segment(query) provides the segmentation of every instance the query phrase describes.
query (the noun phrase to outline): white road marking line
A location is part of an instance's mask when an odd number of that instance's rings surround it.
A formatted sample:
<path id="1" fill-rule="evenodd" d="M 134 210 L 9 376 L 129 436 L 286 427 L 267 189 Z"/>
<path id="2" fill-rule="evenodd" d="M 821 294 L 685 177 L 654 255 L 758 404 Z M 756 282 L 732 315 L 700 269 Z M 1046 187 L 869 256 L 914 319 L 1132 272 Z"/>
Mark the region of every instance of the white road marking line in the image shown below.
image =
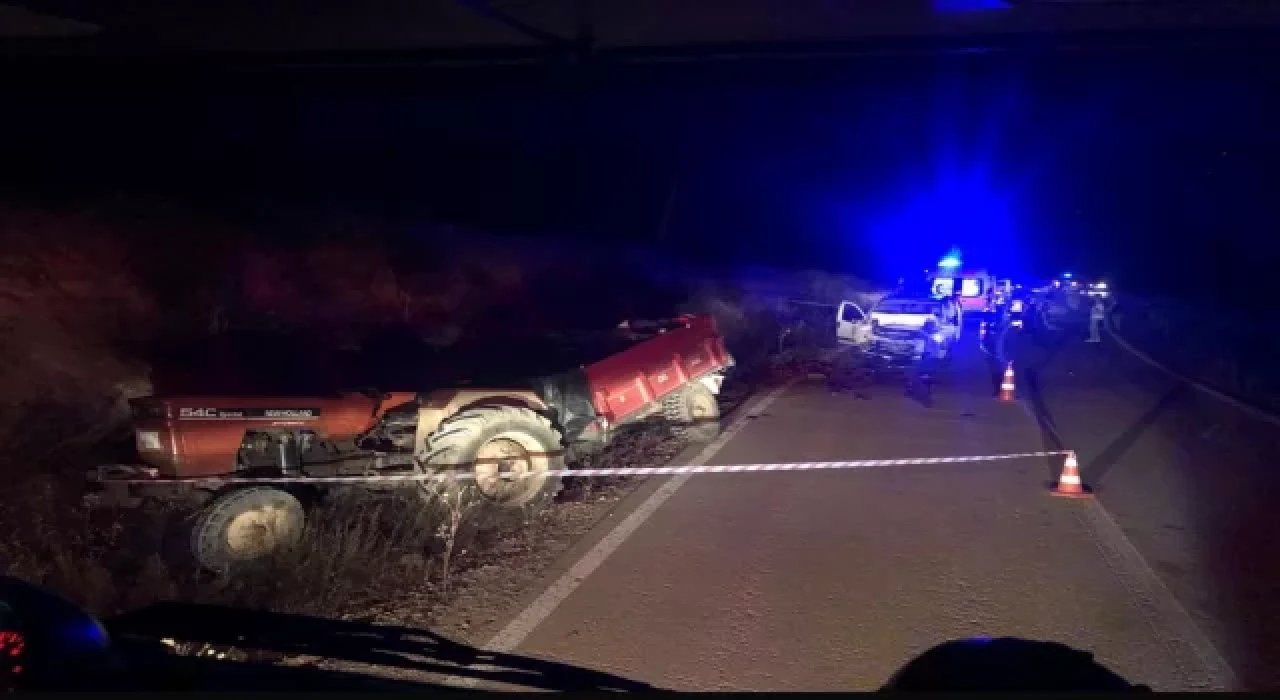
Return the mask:
<path id="1" fill-rule="evenodd" d="M 1234 691 L 1239 688 L 1236 675 L 1225 658 L 1160 578 L 1098 499 L 1082 500 L 1079 516 L 1088 527 L 1110 568 L 1128 591 L 1143 618 L 1179 665 L 1179 669 L 1197 666 L 1200 676 L 1186 678 L 1188 685 L 1198 690 Z M 1020 401 L 1025 414 L 1036 426 L 1049 432 L 1062 445 L 1062 437 L 1054 427 L 1040 424 L 1027 401 Z M 1004 349 L 1005 336 L 1000 339 L 1002 354 Z"/>
<path id="2" fill-rule="evenodd" d="M 482 647 L 482 652 L 509 653 L 517 647 L 546 619 L 655 512 L 694 474 L 687 473 L 671 478 L 628 515 L 529 605 Z M 730 426 L 691 460 L 690 465 L 701 465 L 710 460 L 753 419 L 759 417 L 769 405 L 794 384 L 788 383 L 760 397 Z M 456 687 L 476 687 L 480 680 L 472 676 L 460 678 L 453 676 L 446 680 Z"/>

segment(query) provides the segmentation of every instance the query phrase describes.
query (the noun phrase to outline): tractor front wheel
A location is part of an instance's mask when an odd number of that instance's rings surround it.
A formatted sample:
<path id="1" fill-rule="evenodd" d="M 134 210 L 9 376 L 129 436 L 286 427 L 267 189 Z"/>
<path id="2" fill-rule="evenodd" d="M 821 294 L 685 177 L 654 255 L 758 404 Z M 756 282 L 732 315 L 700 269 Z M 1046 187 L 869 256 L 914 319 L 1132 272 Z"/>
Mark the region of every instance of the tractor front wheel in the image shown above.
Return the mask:
<path id="1" fill-rule="evenodd" d="M 299 542 L 305 523 L 305 513 L 301 502 L 288 491 L 268 486 L 252 486 L 226 492 L 217 496 L 204 507 L 197 517 L 191 532 L 191 551 L 202 568 L 222 573 L 235 566 L 260 561 Z"/>

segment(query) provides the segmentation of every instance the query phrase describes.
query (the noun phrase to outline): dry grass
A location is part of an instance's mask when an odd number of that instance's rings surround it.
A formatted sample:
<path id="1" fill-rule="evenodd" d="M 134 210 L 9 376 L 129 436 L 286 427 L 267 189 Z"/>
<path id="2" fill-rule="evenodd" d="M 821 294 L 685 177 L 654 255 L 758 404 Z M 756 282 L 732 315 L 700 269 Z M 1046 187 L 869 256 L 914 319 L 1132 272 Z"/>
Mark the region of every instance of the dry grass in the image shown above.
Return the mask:
<path id="1" fill-rule="evenodd" d="M 376 589 L 377 580 L 428 573 L 430 526 L 421 524 L 421 511 L 393 499 L 341 499 L 316 511 L 300 544 L 271 562 L 223 580 L 197 574 L 181 557 L 180 524 L 191 511 L 177 504 L 150 504 L 144 508 L 119 509 L 87 506 L 72 485 L 44 477 L 18 484 L 22 504 L 6 503 L 0 523 L 10 535 L 0 545 L 6 574 L 44 583 L 98 614 L 109 615 L 160 600 L 188 600 L 296 612 L 321 612 L 340 601 L 358 601 L 363 591 Z"/>
<path id="2" fill-rule="evenodd" d="M 508 530 L 477 532 L 466 527 L 470 513 L 451 508 L 429 509 L 411 488 L 379 493 L 356 489 L 334 494 L 310 513 L 306 528 L 298 544 L 257 565 L 238 569 L 232 577 L 214 577 L 197 571 L 185 560 L 183 524 L 193 511 L 179 503 L 150 503 L 141 508 L 89 507 L 71 485 L 43 477 L 18 484 L 22 503 L 6 502 L 0 520 L 8 535 L 0 544 L 6 574 L 44 583 L 99 614 L 110 615 L 160 600 L 182 600 L 267 610 L 329 616 L 353 615 L 412 592 L 430 607 L 448 601 L 449 581 L 467 568 L 485 564 L 486 550 L 512 533 Z M 591 458 L 591 465 L 618 467 L 651 466 L 669 460 L 679 444 L 659 425 L 628 431 L 616 444 Z M 559 501 L 563 504 L 590 501 L 633 485 L 627 478 L 570 480 Z"/>

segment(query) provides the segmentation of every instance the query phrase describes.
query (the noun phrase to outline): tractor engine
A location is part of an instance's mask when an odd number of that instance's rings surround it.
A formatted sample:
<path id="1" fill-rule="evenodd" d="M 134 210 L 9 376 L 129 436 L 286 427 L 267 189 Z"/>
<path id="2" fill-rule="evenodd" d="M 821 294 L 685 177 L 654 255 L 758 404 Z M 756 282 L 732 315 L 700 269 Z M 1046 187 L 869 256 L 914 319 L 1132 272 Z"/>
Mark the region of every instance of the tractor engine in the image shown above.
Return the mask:
<path id="1" fill-rule="evenodd" d="M 295 472 L 301 468 L 303 453 L 307 452 L 315 443 L 315 434 L 310 431 L 286 431 L 246 431 L 238 453 L 236 463 L 237 470 L 252 471 L 271 469 L 286 473 Z"/>
<path id="2" fill-rule="evenodd" d="M 351 437 L 320 439 L 312 429 L 260 429 L 245 431 L 236 460 L 237 469 L 247 471 L 271 470 L 286 473 L 303 472 L 311 475 L 360 471 L 375 457 L 394 453 L 412 454 L 417 421 L 416 407 L 408 406 L 401 409 L 389 411 L 367 432 Z"/>

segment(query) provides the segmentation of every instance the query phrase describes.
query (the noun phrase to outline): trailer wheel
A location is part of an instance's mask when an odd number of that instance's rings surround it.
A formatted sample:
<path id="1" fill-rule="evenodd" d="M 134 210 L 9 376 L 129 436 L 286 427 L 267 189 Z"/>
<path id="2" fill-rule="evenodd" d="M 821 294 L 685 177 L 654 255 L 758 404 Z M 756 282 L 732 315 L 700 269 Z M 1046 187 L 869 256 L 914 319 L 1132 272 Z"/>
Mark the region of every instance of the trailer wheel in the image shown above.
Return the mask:
<path id="1" fill-rule="evenodd" d="M 203 568 L 223 573 L 232 567 L 257 561 L 296 543 L 301 535 L 305 520 L 304 509 L 299 500 L 289 492 L 269 486 L 252 486 L 223 493 L 212 500 L 198 515 L 191 531 L 191 549 L 196 560 Z"/>
<path id="2" fill-rule="evenodd" d="M 523 524 L 549 504 L 562 487 L 563 477 L 539 474 L 566 468 L 561 434 L 548 419 L 527 408 L 507 405 L 489 405 L 464 410 L 445 420 L 427 440 L 425 456 L 417 461 L 418 470 L 442 477 L 421 482 L 422 495 L 434 506 L 448 512 L 463 512 L 475 527 L 487 528 L 514 521 Z"/>
<path id="3" fill-rule="evenodd" d="M 700 383 L 694 382 L 681 391 L 664 398 L 662 404 L 664 417 L 675 434 L 692 442 L 708 442 L 715 439 L 720 433 L 721 427 L 719 405 L 715 394 Z"/>

